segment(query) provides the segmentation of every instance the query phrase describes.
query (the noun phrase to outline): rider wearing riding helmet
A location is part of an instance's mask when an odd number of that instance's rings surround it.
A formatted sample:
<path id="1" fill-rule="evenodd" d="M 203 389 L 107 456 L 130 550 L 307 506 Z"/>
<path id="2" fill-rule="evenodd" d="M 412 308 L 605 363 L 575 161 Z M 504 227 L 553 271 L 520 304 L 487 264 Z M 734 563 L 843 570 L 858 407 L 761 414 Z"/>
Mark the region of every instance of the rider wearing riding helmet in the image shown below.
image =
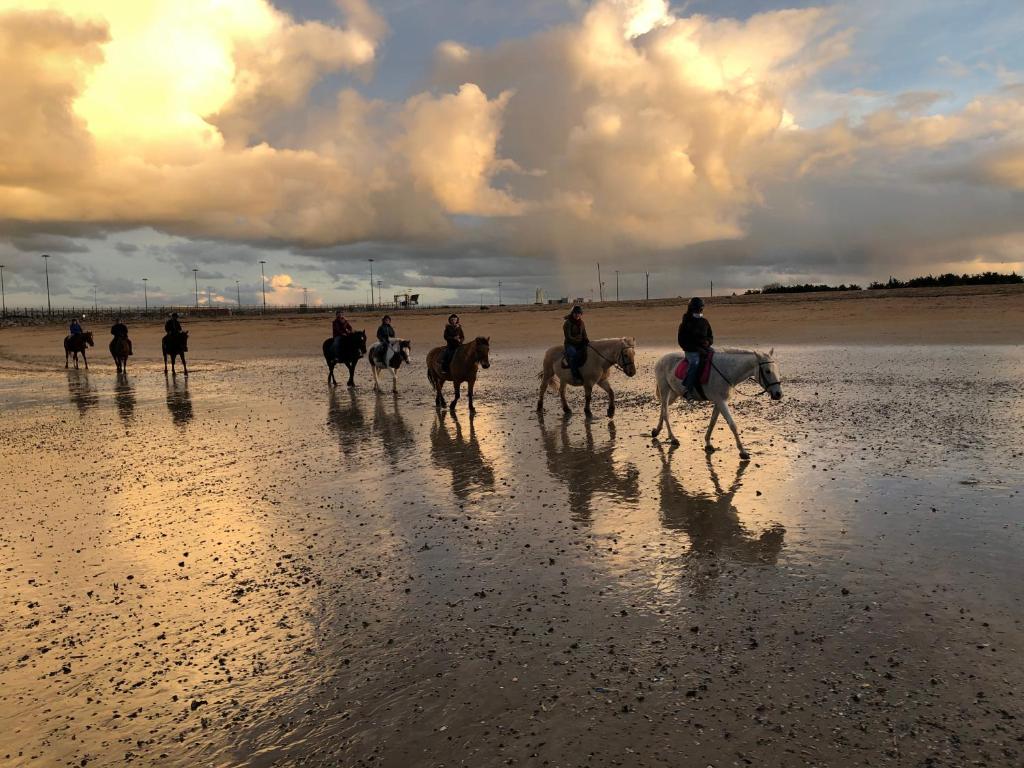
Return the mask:
<path id="1" fill-rule="evenodd" d="M 450 366 L 456 350 L 464 341 L 464 333 L 460 323 L 459 315 L 453 314 L 448 317 L 448 321 L 444 329 L 444 338 L 446 346 L 442 356 L 442 371 L 447 374 L 450 372 Z"/>
<path id="2" fill-rule="evenodd" d="M 72 336 L 78 335 L 83 333 L 83 329 L 79 322 L 78 318 L 74 317 L 70 323 L 69 328 L 69 334 Z"/>
<path id="3" fill-rule="evenodd" d="M 380 355 L 385 367 L 389 365 L 392 357 L 391 340 L 396 336 L 395 331 L 391 324 L 391 318 L 388 314 L 382 318 L 381 324 L 376 332 L 376 337 L 380 343 L 381 349 Z"/>
<path id="4" fill-rule="evenodd" d="M 693 399 L 697 396 L 694 388 L 705 357 L 713 344 L 713 332 L 709 322 L 703 317 L 704 302 L 700 297 L 694 297 L 690 301 L 678 330 L 678 343 L 683 350 L 688 364 L 686 377 L 684 381 L 685 395 L 686 399 Z"/>
<path id="5" fill-rule="evenodd" d="M 344 315 L 343 310 L 337 309 L 335 318 L 332 323 L 333 353 L 336 358 L 341 355 L 342 339 L 352 334 L 353 330 L 351 325 Z"/>
<path id="6" fill-rule="evenodd" d="M 124 339 L 128 345 L 128 355 L 133 355 L 132 343 L 128 335 L 128 329 L 119 316 L 110 330 L 112 336 L 116 339 Z"/>
<path id="7" fill-rule="evenodd" d="M 585 352 L 589 342 L 585 325 L 582 318 L 583 310 L 580 305 L 575 305 L 569 314 L 565 316 L 563 327 L 565 357 L 568 363 L 575 382 L 579 383 L 583 380 L 579 368 L 584 361 Z"/>
<path id="8" fill-rule="evenodd" d="M 182 327 L 178 319 L 178 315 L 175 311 L 166 322 L 165 325 L 165 333 L 169 335 L 179 335 L 183 332 Z"/>

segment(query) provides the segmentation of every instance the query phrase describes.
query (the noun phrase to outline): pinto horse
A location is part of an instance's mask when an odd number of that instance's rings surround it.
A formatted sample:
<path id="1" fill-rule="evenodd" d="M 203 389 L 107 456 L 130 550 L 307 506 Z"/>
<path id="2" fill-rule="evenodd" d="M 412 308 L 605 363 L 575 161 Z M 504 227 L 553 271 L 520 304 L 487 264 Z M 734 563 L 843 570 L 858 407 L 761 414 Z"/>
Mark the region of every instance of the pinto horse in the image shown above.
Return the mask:
<path id="1" fill-rule="evenodd" d="M 69 360 L 72 355 L 74 356 L 74 365 L 75 369 L 79 369 L 78 359 L 78 355 L 81 354 L 86 370 L 88 367 L 86 352 L 86 348 L 94 346 L 93 332 L 86 331 L 79 334 L 71 335 L 64 338 L 64 346 L 66 354 L 65 368 L 69 368 Z"/>
<path id="2" fill-rule="evenodd" d="M 724 416 L 733 434 L 741 460 L 749 460 L 750 456 L 742 444 L 736 425 L 728 406 L 728 401 L 738 383 L 752 378 L 776 401 L 783 397 L 779 369 L 773 357 L 773 349 L 767 353 L 750 350 L 728 349 L 714 354 L 711 364 L 711 370 L 708 383 L 701 386 L 707 399 L 713 403 L 714 407 L 705 435 L 705 450 L 709 453 L 715 450 L 711 442 L 711 437 L 719 415 Z M 653 437 L 657 437 L 664 423 L 673 446 L 680 444 L 672 430 L 668 415 L 668 406 L 683 394 L 683 382 L 674 374 L 684 356 L 679 353 L 671 353 L 662 357 L 655 365 L 656 391 L 660 404 L 660 414 L 658 423 L 651 433 Z"/>
<path id="3" fill-rule="evenodd" d="M 397 371 L 403 364 L 411 364 L 411 341 L 403 339 L 392 339 L 389 344 L 391 355 L 389 363 L 384 363 L 385 350 L 382 349 L 383 344 L 379 342 L 370 348 L 368 356 L 374 383 L 374 392 L 382 392 L 379 381 L 379 372 L 387 369 L 391 371 L 393 379 L 393 392 L 397 393 Z"/>
<path id="4" fill-rule="evenodd" d="M 123 337 L 116 337 L 111 340 L 109 347 L 110 352 L 115 362 L 118 374 L 126 373 L 130 346 L 128 339 Z"/>
<path id="5" fill-rule="evenodd" d="M 464 381 L 467 385 L 470 414 L 476 411 L 473 401 L 474 388 L 479 366 L 487 370 L 490 366 L 489 357 L 489 337 L 480 336 L 469 342 L 461 345 L 455 350 L 447 373 L 442 368 L 442 358 L 446 347 L 438 347 L 431 350 L 426 357 L 427 373 L 428 380 L 435 389 L 435 406 L 440 409 L 446 406 L 443 394 L 444 382 L 451 380 L 456 394 L 449 407 L 453 415 L 460 396 L 461 388 Z"/>
<path id="6" fill-rule="evenodd" d="M 545 354 L 542 371 L 539 376 L 540 386 L 537 412 L 543 412 L 546 389 L 555 387 L 555 378 L 559 381 L 559 393 L 564 414 L 568 415 L 572 412 L 565 398 L 566 386 L 584 386 L 585 396 L 584 414 L 589 418 L 593 415 L 591 411 L 592 390 L 595 385 L 603 389 L 609 395 L 608 418 L 613 417 L 615 412 L 615 396 L 608 380 L 612 367 L 620 368 L 629 378 L 636 374 L 635 357 L 635 339 L 628 337 L 597 340 L 590 342 L 586 361 L 580 368 L 582 383 L 575 383 L 569 368 L 560 364 L 564 354 L 564 346 L 551 347 Z"/>
<path id="7" fill-rule="evenodd" d="M 359 360 L 366 352 L 366 332 L 361 330 L 341 337 L 339 342 L 340 350 L 335 357 L 335 337 L 329 338 L 323 342 L 322 349 L 325 360 L 329 368 L 328 383 L 334 386 L 338 385 L 334 373 L 335 366 L 339 363 L 345 364 L 349 372 L 348 387 L 355 387 L 354 371 Z"/>
<path id="8" fill-rule="evenodd" d="M 175 364 L 175 358 L 179 356 L 183 366 L 185 376 L 189 376 L 184 352 L 187 352 L 188 331 L 182 331 L 181 333 L 175 334 L 166 334 L 162 339 L 162 349 L 166 375 L 168 357 L 170 357 L 172 375 L 176 375 Z"/>

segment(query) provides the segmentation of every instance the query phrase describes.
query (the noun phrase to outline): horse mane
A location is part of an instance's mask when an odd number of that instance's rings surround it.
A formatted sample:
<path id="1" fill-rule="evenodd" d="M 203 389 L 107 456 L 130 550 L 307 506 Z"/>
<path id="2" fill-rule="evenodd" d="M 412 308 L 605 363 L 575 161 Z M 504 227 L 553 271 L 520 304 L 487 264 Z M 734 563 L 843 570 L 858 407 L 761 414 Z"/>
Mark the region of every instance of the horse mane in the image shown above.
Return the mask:
<path id="1" fill-rule="evenodd" d="M 484 344 L 489 345 L 489 338 L 482 336 L 477 336 L 473 341 L 478 344 Z"/>

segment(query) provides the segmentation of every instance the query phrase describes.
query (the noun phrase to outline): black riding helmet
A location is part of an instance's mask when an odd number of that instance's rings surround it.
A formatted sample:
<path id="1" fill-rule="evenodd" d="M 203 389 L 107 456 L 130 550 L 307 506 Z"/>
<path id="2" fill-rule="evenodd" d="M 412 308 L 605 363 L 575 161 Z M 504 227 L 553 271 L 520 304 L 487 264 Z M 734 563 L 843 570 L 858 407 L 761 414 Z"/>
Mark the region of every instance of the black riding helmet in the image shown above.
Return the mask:
<path id="1" fill-rule="evenodd" d="M 582 306 L 578 305 L 574 305 L 572 309 L 570 314 L 582 314 L 583 310 Z"/>
<path id="2" fill-rule="evenodd" d="M 694 314 L 701 313 L 704 309 L 705 303 L 701 297 L 693 297 L 689 302 L 687 312 L 690 314 Z"/>

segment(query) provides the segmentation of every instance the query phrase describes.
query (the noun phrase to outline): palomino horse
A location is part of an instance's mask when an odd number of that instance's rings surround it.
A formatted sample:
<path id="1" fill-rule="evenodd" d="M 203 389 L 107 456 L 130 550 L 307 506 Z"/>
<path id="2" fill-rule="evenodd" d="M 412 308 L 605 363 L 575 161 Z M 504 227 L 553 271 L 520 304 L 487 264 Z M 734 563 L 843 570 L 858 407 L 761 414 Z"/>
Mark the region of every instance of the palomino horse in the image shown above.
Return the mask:
<path id="1" fill-rule="evenodd" d="M 187 351 L 188 331 L 183 331 L 178 334 L 166 334 L 162 340 L 162 349 L 166 375 L 168 357 L 170 357 L 172 375 L 176 375 L 175 364 L 175 358 L 179 356 L 183 366 L 185 376 L 189 376 L 184 353 Z"/>
<path id="2" fill-rule="evenodd" d="M 397 393 L 397 371 L 403 363 L 410 365 L 411 341 L 403 339 L 395 339 L 390 342 L 391 359 L 389 363 L 385 364 L 381 356 L 381 343 L 379 342 L 370 348 L 368 357 L 374 382 L 374 392 L 382 392 L 379 381 L 379 372 L 386 368 L 390 369 L 393 379 L 393 392 Z"/>
<path id="3" fill-rule="evenodd" d="M 126 373 L 128 359 L 130 346 L 127 338 L 117 337 L 112 339 L 109 345 L 110 352 L 115 362 L 117 373 Z"/>
<path id="4" fill-rule="evenodd" d="M 609 395 L 608 418 L 613 417 L 615 412 L 615 396 L 608 380 L 612 366 L 619 368 L 629 377 L 636 375 L 635 356 L 635 339 L 630 337 L 623 338 L 603 339 L 590 342 L 586 361 L 580 369 L 582 384 L 573 383 L 571 370 L 561 364 L 564 353 L 563 346 L 551 347 L 545 354 L 542 373 L 538 376 L 541 381 L 537 408 L 538 412 L 543 412 L 545 392 L 549 386 L 554 389 L 554 379 L 558 378 L 560 385 L 558 389 L 564 413 L 569 415 L 571 411 L 565 397 L 566 386 L 584 386 L 585 396 L 585 416 L 592 417 L 591 407 L 592 390 L 595 385 L 603 389 Z"/>
<path id="5" fill-rule="evenodd" d="M 335 386 L 337 385 L 334 373 L 335 366 L 339 363 L 345 364 L 349 372 L 347 387 L 355 387 L 354 371 L 359 360 L 367 352 L 365 331 L 360 330 L 345 336 L 340 337 L 340 352 L 335 357 L 335 338 L 328 338 L 323 342 L 322 349 L 324 357 L 329 368 L 328 383 Z"/>
<path id="6" fill-rule="evenodd" d="M 467 384 L 469 407 L 469 413 L 475 413 L 473 395 L 478 367 L 489 368 L 489 337 L 480 336 L 470 342 L 460 345 L 455 351 L 449 366 L 449 373 L 444 373 L 441 364 L 445 347 L 438 347 L 431 350 L 426 357 L 427 376 L 436 393 L 435 404 L 437 408 L 444 408 L 446 404 L 443 395 L 444 382 L 452 380 L 455 394 L 449 408 L 454 415 L 463 382 Z"/>
<path id="7" fill-rule="evenodd" d="M 88 369 L 88 364 L 86 354 L 86 348 L 94 346 L 93 336 L 92 332 L 87 331 L 79 334 L 71 335 L 64 338 L 64 345 L 66 356 L 65 368 L 69 368 L 69 360 L 72 355 L 74 356 L 74 368 L 79 368 L 78 355 L 81 354 L 86 369 Z"/>
<path id="8" fill-rule="evenodd" d="M 715 353 L 712 360 L 712 368 L 708 382 L 702 387 L 707 399 L 715 404 L 705 436 L 705 451 L 710 452 L 715 450 L 711 443 L 711 436 L 719 415 L 724 416 L 734 436 L 741 459 L 747 460 L 751 457 L 742 444 L 727 402 L 738 383 L 753 378 L 774 401 L 783 398 L 778 367 L 772 356 L 773 348 L 767 354 L 750 350 L 727 349 Z M 671 353 L 662 357 L 655 365 L 656 392 L 660 402 L 660 416 L 658 424 L 652 431 L 652 437 L 658 437 L 662 424 L 666 426 L 670 440 L 675 445 L 680 444 L 672 431 L 668 415 L 668 406 L 684 393 L 683 382 L 675 376 L 675 370 L 684 356 L 679 353 Z"/>

